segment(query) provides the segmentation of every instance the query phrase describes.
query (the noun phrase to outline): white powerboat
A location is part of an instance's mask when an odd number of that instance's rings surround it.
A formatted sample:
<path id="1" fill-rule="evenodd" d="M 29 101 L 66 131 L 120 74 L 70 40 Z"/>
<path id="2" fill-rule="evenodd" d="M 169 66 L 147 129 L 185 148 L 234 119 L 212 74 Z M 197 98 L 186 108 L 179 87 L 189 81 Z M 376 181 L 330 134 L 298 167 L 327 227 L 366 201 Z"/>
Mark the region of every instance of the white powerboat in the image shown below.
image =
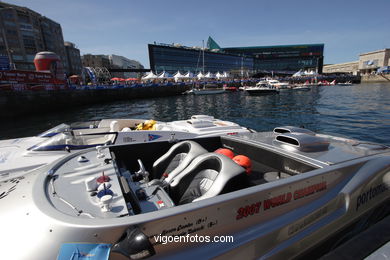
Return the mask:
<path id="1" fill-rule="evenodd" d="M 224 89 L 216 88 L 214 89 L 192 89 L 187 92 L 187 94 L 202 95 L 203 95 L 220 94 L 226 92 Z"/>
<path id="2" fill-rule="evenodd" d="M 365 225 L 374 223 L 389 213 L 390 185 L 390 149 L 386 146 L 314 133 L 308 130 L 294 127 L 280 127 L 271 132 L 219 136 L 179 142 L 171 141 L 116 145 L 88 149 L 71 154 L 25 175 L 0 183 L 0 228 L 4 235 L 0 236 L 0 259 L 73 259 L 87 256 L 91 259 L 141 259 L 151 257 L 157 259 L 254 259 L 290 259 L 294 258 L 313 259 L 312 254 L 324 253 L 360 231 Z M 236 155 L 233 159 L 213 151 L 222 147 L 229 149 Z M 236 160 L 238 156 L 249 158 L 247 162 Z"/>
<path id="3" fill-rule="evenodd" d="M 344 86 L 351 86 L 354 84 L 350 81 L 346 81 L 348 82 L 338 82 L 337 85 Z"/>
<path id="4" fill-rule="evenodd" d="M 62 124 L 47 131 L 37 136 L 31 137 L 13 139 L 0 141 L 0 180 L 4 180 L 17 176 L 22 175 L 36 168 L 41 167 L 73 151 L 101 145 L 113 144 L 140 143 L 174 140 L 192 139 L 200 137 L 213 136 L 224 134 L 234 134 L 252 131 L 232 122 L 216 119 L 212 116 L 200 115 L 196 115 L 187 120 L 183 120 L 168 122 L 157 122 L 152 120 L 136 119 L 104 119 L 100 121 L 88 122 L 72 125 Z"/>
<path id="5" fill-rule="evenodd" d="M 223 88 L 217 86 L 219 85 L 213 84 L 206 84 L 201 87 L 194 88 L 186 92 L 187 94 L 202 95 L 220 94 L 225 92 L 227 91 Z"/>
<path id="6" fill-rule="evenodd" d="M 273 79 L 266 79 L 266 81 L 270 86 L 275 88 L 278 89 L 288 89 L 290 85 L 289 83 L 285 82 L 280 82 L 279 80 Z"/>
<path id="7" fill-rule="evenodd" d="M 291 88 L 294 90 L 309 91 L 310 91 L 311 87 L 310 89 L 310 86 L 303 84 L 299 85 L 296 85 Z"/>
<path id="8" fill-rule="evenodd" d="M 269 85 L 267 81 L 261 81 L 257 83 L 256 86 L 251 86 L 245 87 L 244 91 L 245 91 L 250 95 L 263 95 L 278 94 L 279 92 L 279 90 L 277 88 L 270 85 Z"/>

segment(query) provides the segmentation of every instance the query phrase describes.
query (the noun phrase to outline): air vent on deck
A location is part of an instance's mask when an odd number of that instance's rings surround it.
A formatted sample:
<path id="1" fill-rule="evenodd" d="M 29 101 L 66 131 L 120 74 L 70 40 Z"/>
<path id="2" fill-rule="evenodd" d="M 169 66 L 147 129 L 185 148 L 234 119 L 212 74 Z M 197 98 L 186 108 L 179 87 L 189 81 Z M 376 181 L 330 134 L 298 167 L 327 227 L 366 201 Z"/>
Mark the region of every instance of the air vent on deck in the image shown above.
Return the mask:
<path id="1" fill-rule="evenodd" d="M 276 134 L 291 133 L 305 133 L 311 135 L 315 135 L 315 133 L 307 129 L 291 126 L 280 126 L 282 127 L 278 127 L 274 128 L 273 132 Z"/>
<path id="2" fill-rule="evenodd" d="M 276 140 L 286 143 L 297 146 L 299 146 L 299 143 L 297 139 L 296 141 L 296 139 L 281 135 L 280 135 L 276 137 Z"/>
<path id="3" fill-rule="evenodd" d="M 203 120 L 207 120 L 211 121 L 215 119 L 214 118 L 213 116 L 205 115 L 194 115 L 190 118 L 192 119 Z"/>
<path id="4" fill-rule="evenodd" d="M 276 136 L 275 139 L 279 144 L 287 145 L 288 146 L 284 148 L 294 148 L 300 151 L 307 152 L 316 152 L 327 151 L 329 146 L 329 141 L 323 138 L 303 133 L 284 133 Z"/>
<path id="5" fill-rule="evenodd" d="M 212 121 L 207 120 L 191 119 L 186 121 L 188 122 L 187 123 L 192 125 L 192 127 L 197 128 L 211 127 L 215 126 Z"/>

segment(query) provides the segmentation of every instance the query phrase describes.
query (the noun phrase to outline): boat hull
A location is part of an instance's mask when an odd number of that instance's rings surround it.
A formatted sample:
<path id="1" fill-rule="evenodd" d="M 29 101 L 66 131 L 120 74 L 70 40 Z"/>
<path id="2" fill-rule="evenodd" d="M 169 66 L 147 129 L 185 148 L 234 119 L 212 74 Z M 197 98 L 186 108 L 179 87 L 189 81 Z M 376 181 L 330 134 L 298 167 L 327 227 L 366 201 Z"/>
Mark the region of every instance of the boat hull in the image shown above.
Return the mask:
<path id="1" fill-rule="evenodd" d="M 250 95 L 269 95 L 278 94 L 279 92 L 278 90 L 274 89 L 258 89 L 252 88 L 254 89 L 246 89 L 246 92 Z"/>
<path id="2" fill-rule="evenodd" d="M 331 153 L 316 153 L 317 158 L 310 153 L 299 153 L 275 144 L 273 133 L 251 135 L 200 139 L 196 142 L 211 151 L 218 147 L 231 147 L 236 154 L 247 154 L 253 158 L 253 172 L 250 177 L 256 178 L 264 167 L 280 167 L 289 177 L 264 182 L 228 193 L 182 205 L 150 209 L 151 200 L 141 205 L 144 214 L 121 214 L 122 208 L 115 204 L 115 212 L 101 213 L 97 210 L 94 218 L 83 215 L 99 207 L 85 190 L 84 177 L 104 173 L 114 180 L 119 169 L 130 166 L 140 157 L 145 162 L 152 162 L 171 146 L 169 142 L 108 147 L 99 152 L 93 149 L 76 153 L 58 161 L 40 170 L 1 185 L 1 192 L 5 191 L 0 200 L 0 206 L 7 209 L 0 213 L 2 220 L 0 227 L 8 235 L 0 237 L 3 248 L 0 252 L 1 259 L 25 259 L 37 255 L 41 259 L 55 259 L 62 246 L 67 243 L 107 244 L 114 247 L 128 230 L 138 229 L 148 238 L 158 259 L 181 259 L 185 257 L 230 259 L 237 258 L 287 259 L 304 256 L 307 252 L 323 243 L 339 230 L 349 227 L 377 208 L 388 203 L 390 196 L 390 152 L 371 151 L 365 156 L 356 153 L 358 146 L 354 145 L 350 155 L 332 157 Z M 188 239 L 201 236 L 233 236 L 233 241 L 222 243 L 193 242 Z M 182 237 L 181 241 L 163 243 L 161 236 Z M 113 190 L 118 196 L 116 203 L 124 200 L 113 182 Z M 76 211 L 56 196 L 60 196 L 77 207 Z M 90 160 L 84 164 L 78 162 L 81 155 Z M 112 259 L 124 257 L 113 252 Z M 340 149 L 335 142 L 332 151 Z M 260 142 L 260 137 L 267 141 Z M 329 157 L 333 163 L 328 163 Z"/>

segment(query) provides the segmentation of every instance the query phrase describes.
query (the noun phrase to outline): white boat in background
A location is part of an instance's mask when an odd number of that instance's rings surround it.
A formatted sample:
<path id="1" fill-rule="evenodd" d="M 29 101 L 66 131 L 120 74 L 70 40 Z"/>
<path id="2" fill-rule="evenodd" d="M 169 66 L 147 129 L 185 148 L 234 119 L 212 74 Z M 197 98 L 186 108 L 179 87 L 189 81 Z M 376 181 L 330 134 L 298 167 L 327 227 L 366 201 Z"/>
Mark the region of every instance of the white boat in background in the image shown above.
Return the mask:
<path id="1" fill-rule="evenodd" d="M 352 82 L 348 81 L 346 82 L 341 82 L 337 83 L 337 85 L 342 86 L 351 86 L 354 84 Z"/>
<path id="2" fill-rule="evenodd" d="M 279 80 L 273 79 L 266 79 L 266 82 L 272 87 L 274 87 L 278 89 L 285 89 L 289 88 L 290 84 L 286 82 L 280 82 Z"/>
<path id="3" fill-rule="evenodd" d="M 204 84 L 203 86 L 199 86 L 192 89 L 186 92 L 187 94 L 202 95 L 220 94 L 225 92 L 227 91 L 223 88 L 218 87 L 218 85 L 214 84 Z"/>
<path id="4" fill-rule="evenodd" d="M 270 85 L 269 85 L 268 81 L 261 81 L 257 83 L 256 82 L 256 86 L 249 86 L 244 88 L 244 92 L 245 91 L 250 95 L 265 95 L 278 94 L 279 92 L 279 90 L 277 88 Z"/>
<path id="5" fill-rule="evenodd" d="M 220 94 L 226 92 L 224 89 L 217 88 L 215 89 L 192 89 L 187 92 L 189 94 L 199 95 L 203 95 Z"/>
<path id="6" fill-rule="evenodd" d="M 293 90 L 308 91 L 311 89 L 310 86 L 302 84 L 303 85 L 297 85 L 292 87 Z"/>
<path id="7" fill-rule="evenodd" d="M 121 145 L 129 143 L 146 143 L 173 140 L 195 139 L 200 137 L 217 136 L 226 134 L 233 135 L 240 133 L 247 133 L 253 131 L 232 122 L 215 119 L 214 117 L 205 115 L 194 115 L 190 119 L 168 122 L 160 122 L 152 120 L 136 119 L 105 119 L 98 121 L 81 123 L 74 125 L 62 124 L 47 131 L 37 136 L 5 140 L 0 140 L 0 180 L 3 180 L 22 175 L 34 169 L 39 168 L 72 152 L 79 150 L 97 146 L 102 146 L 112 144 L 117 145 Z"/>

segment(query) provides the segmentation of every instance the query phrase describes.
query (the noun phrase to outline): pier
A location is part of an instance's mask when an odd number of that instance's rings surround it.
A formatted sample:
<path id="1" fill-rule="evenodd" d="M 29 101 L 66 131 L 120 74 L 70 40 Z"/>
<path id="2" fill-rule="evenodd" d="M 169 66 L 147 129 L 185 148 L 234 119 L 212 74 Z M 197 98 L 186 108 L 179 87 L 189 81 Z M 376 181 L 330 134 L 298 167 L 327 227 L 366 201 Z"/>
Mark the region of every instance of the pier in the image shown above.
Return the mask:
<path id="1" fill-rule="evenodd" d="M 152 84 L 140 87 L 124 88 L 116 88 L 109 86 L 111 88 L 104 88 L 104 86 L 86 86 L 82 89 L 49 90 L 29 91 L 3 91 L 0 100 L 0 118 L 6 118 L 29 115 L 33 114 L 46 113 L 50 111 L 70 110 L 82 106 L 96 104 L 102 104 L 115 101 L 128 100 L 144 98 L 148 98 L 178 95 L 185 91 L 190 89 L 191 85 L 182 83 L 180 84 L 170 84 L 160 85 Z"/>

